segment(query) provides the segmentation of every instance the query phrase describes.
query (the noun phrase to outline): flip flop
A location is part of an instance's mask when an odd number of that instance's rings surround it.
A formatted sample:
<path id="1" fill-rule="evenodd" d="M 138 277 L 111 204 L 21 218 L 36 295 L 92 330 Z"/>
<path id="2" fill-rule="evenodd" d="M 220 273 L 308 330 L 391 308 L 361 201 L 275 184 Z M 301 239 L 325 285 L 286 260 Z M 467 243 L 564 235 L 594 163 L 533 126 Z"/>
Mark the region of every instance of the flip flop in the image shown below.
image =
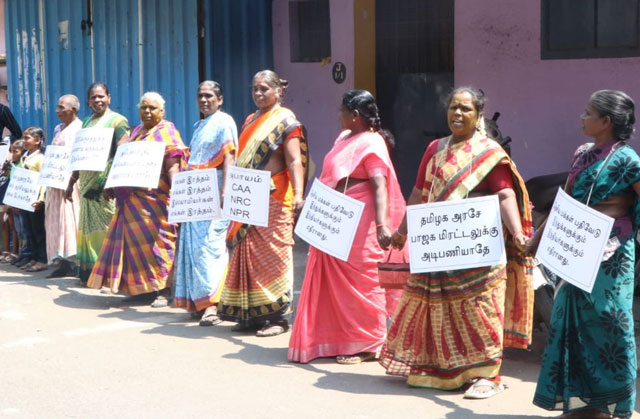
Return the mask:
<path id="1" fill-rule="evenodd" d="M 199 322 L 199 326 L 213 326 L 218 324 L 222 322 L 222 320 L 214 313 L 210 313 L 208 314 L 203 316 Z"/>
<path id="2" fill-rule="evenodd" d="M 467 399 L 486 399 L 491 397 L 503 391 L 505 386 L 502 384 L 498 384 L 494 382 L 484 378 L 480 378 L 475 381 L 465 392 L 463 397 Z M 485 392 L 480 391 L 480 387 L 490 387 L 490 390 Z"/>
<path id="3" fill-rule="evenodd" d="M 375 360 L 376 356 L 375 352 L 363 352 L 353 355 L 339 355 L 335 358 L 337 363 L 343 365 L 354 365 L 362 363 L 368 361 Z"/>
<path id="4" fill-rule="evenodd" d="M 285 324 L 279 323 L 268 323 L 256 332 L 256 337 L 270 337 L 279 335 L 284 333 L 288 331 L 288 324 L 284 323 Z"/>

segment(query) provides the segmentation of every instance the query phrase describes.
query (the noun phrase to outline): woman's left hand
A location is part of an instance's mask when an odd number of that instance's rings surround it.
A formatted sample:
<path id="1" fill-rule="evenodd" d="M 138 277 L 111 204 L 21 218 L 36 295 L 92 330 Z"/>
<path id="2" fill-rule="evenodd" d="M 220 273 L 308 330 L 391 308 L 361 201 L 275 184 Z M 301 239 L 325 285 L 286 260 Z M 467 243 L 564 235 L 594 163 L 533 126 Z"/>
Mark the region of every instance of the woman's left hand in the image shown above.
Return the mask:
<path id="1" fill-rule="evenodd" d="M 391 242 L 391 239 L 392 235 L 388 227 L 383 225 L 384 226 L 381 226 L 377 227 L 377 239 L 380 246 L 383 250 L 387 250 L 388 249 Z"/>
<path id="2" fill-rule="evenodd" d="M 296 217 L 299 216 L 300 212 L 301 211 L 305 201 L 303 197 L 299 196 L 300 197 L 295 197 L 293 198 L 292 207 L 294 213 Z"/>
<path id="3" fill-rule="evenodd" d="M 37 201 L 32 203 L 32 207 L 36 210 L 40 209 L 42 206 L 43 208 L 44 202 L 42 201 Z"/>
<path id="4" fill-rule="evenodd" d="M 523 232 L 524 231 L 520 231 L 514 234 L 513 235 L 513 240 L 517 247 L 520 251 L 524 251 L 526 246 L 529 239 Z"/>

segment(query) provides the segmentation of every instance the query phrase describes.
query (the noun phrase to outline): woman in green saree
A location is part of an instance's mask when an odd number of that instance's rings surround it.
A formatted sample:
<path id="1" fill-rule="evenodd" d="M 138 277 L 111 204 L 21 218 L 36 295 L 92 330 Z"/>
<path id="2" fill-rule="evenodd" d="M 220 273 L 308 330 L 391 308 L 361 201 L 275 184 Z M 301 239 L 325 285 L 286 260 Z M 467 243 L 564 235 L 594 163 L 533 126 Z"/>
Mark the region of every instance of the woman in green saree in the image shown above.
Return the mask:
<path id="1" fill-rule="evenodd" d="M 556 293 L 542 366 L 533 403 L 548 410 L 563 410 L 562 418 L 626 418 L 632 415 L 635 399 L 636 355 L 632 309 L 634 282 L 635 249 L 634 240 L 640 221 L 640 159 L 634 150 L 624 142 L 633 134 L 635 120 L 633 100 L 622 91 L 603 90 L 593 93 L 581 118 L 583 134 L 593 138 L 595 142 L 582 145 L 575 154 L 565 189 L 575 199 L 616 219 L 593 289 L 590 294 L 562 280 Z M 541 236 L 542 228 L 527 246 L 533 253 Z"/>
<path id="2" fill-rule="evenodd" d="M 92 114 L 84 119 L 82 128 L 114 128 L 111 149 L 106 167 L 102 172 L 90 171 L 77 171 L 72 174 L 66 193 L 65 198 L 70 201 L 74 183 L 79 180 L 80 210 L 80 218 L 78 227 L 77 246 L 77 260 L 79 267 L 79 278 L 85 285 L 96 262 L 111 219 L 115 211 L 115 202 L 113 198 L 107 199 L 103 195 L 104 186 L 118 142 L 125 136 L 129 136 L 129 125 L 127 119 L 109 108 L 111 98 L 108 87 L 104 83 L 96 82 L 89 87 L 88 93 L 89 107 L 93 110 Z"/>

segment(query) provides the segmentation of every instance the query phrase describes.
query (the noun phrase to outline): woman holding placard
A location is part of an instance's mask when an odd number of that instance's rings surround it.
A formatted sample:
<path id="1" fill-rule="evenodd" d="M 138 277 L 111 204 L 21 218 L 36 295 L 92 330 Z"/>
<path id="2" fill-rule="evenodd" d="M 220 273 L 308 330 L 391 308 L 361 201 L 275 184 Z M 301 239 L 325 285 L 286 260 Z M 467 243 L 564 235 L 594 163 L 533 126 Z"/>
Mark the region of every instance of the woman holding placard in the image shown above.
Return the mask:
<path id="1" fill-rule="evenodd" d="M 288 331 L 293 299 L 293 228 L 294 214 L 302 208 L 307 155 L 306 133 L 301 123 L 297 121 L 293 112 L 280 104 L 289 83 L 270 70 L 257 72 L 253 79 L 253 100 L 259 110 L 248 116 L 242 128 L 239 140 L 237 167 L 262 170 L 271 172 L 268 227 L 261 227 L 235 222 L 231 224 L 227 238 L 228 244 L 234 249 L 218 312 L 220 319 L 237 322 L 236 330 L 258 327 L 257 336 L 274 336 Z"/>
<path id="2" fill-rule="evenodd" d="M 468 87 L 454 89 L 447 103 L 447 115 L 451 136 L 433 142 L 428 146 L 419 169 L 416 183 L 407 205 L 440 201 L 450 201 L 492 194 L 498 195 L 503 226 L 506 230 L 507 264 L 494 266 L 411 275 L 395 315 L 380 357 L 380 362 L 390 375 L 407 376 L 409 386 L 454 390 L 470 384 L 465 393 L 466 398 L 484 399 L 503 390 L 499 375 L 503 346 L 526 348 L 531 341 L 533 298 L 530 277 L 532 262 L 521 251 L 532 230 L 528 195 L 521 178 L 507 154 L 498 144 L 481 133 L 485 97 L 481 91 Z M 406 217 L 391 239 L 393 247 L 403 248 L 407 237 Z"/>
<path id="3" fill-rule="evenodd" d="M 79 277 L 82 282 L 86 283 L 95 264 L 110 222 L 115 210 L 115 201 L 109 196 L 103 196 L 103 190 L 109 170 L 111 161 L 115 153 L 116 145 L 121 139 L 129 135 L 129 125 L 126 118 L 110 109 L 111 98 L 108 87 L 104 83 L 95 82 L 88 89 L 89 106 L 94 113 L 84 119 L 82 128 L 115 128 L 107 167 L 102 172 L 90 171 L 77 171 L 72 174 L 65 195 L 65 199 L 72 200 L 75 183 L 79 181 L 80 213 L 78 227 L 76 260 L 79 266 Z"/>
<path id="4" fill-rule="evenodd" d="M 392 229 L 398 226 L 405 211 L 405 204 L 389 154 L 389 149 L 393 144 L 393 138 L 389 132 L 382 130 L 377 105 L 373 96 L 366 90 L 351 90 L 343 95 L 340 113 L 342 131 L 324 160 L 320 182 L 365 204 L 347 261 L 343 261 L 310 246 L 305 276 L 297 313 L 289 345 L 288 360 L 305 363 L 319 357 L 337 356 L 337 363 L 354 364 L 373 359 L 384 343 L 388 316 L 385 290 L 379 286 L 377 263 L 384 260 L 385 251 L 389 247 Z"/>
<path id="5" fill-rule="evenodd" d="M 174 286 L 174 306 L 184 307 L 193 312 L 194 317 L 200 318 L 200 326 L 213 326 L 221 321 L 217 314 L 217 308 L 227 271 L 228 257 L 226 242 L 226 235 L 229 224 L 229 219 L 183 222 L 180 227 Z M 191 152 L 186 170 L 217 169 L 217 177 L 219 188 L 223 191 L 227 168 L 233 164 L 237 141 L 237 130 L 233 117 L 220 110 L 223 100 L 222 89 L 219 83 L 212 81 L 204 81 L 198 86 L 197 99 L 199 109 L 205 118 L 195 123 L 193 136 L 190 144 Z"/>
<path id="6" fill-rule="evenodd" d="M 635 238 L 640 219 L 640 159 L 636 153 L 625 141 L 630 139 L 634 130 L 635 116 L 633 99 L 621 91 L 602 90 L 592 94 L 582 118 L 582 132 L 595 141 L 580 146 L 574 156 L 565 189 L 572 198 L 616 219 L 592 290 L 590 294 L 571 284 L 562 281 L 556 291 L 550 327 L 534 400 L 534 404 L 549 410 L 563 410 L 566 414 L 561 417 L 607 418 L 612 417 L 630 417 L 634 410 L 635 400 L 636 356 L 632 307 L 634 290 Z M 531 253 L 535 252 L 542 230 L 542 226 L 528 246 Z"/>
<path id="7" fill-rule="evenodd" d="M 138 107 L 142 124 L 133 129 L 129 138 L 120 142 L 159 142 L 165 145 L 163 164 L 157 188 L 119 187 L 113 189 L 116 201 L 116 211 L 112 219 L 98 258 L 89 278 L 88 286 L 97 289 L 106 286 L 114 293 L 122 292 L 135 296 L 146 294 L 153 296 L 167 287 L 173 267 L 177 236 L 177 226 L 168 222 L 168 206 L 172 175 L 184 168 L 188 155 L 188 150 L 173 123 L 164 120 L 165 110 L 165 101 L 157 92 L 146 92 L 141 98 Z M 169 300 L 164 297 L 156 301 L 154 306 L 166 305 Z"/>
<path id="8" fill-rule="evenodd" d="M 68 201 L 64 199 L 65 190 L 49 187 L 47 190 L 45 202 L 45 224 L 47 231 L 47 259 L 58 267 L 46 277 L 53 278 L 76 274 L 75 263 L 74 259 L 77 251 L 77 235 L 80 207 L 77 184 L 72 191 L 72 200 Z M 77 116 L 80 106 L 78 98 L 74 95 L 64 95 L 59 98 L 56 113 L 61 123 L 55 127 L 51 145 L 71 148 L 77 133 L 82 128 L 82 122 Z"/>

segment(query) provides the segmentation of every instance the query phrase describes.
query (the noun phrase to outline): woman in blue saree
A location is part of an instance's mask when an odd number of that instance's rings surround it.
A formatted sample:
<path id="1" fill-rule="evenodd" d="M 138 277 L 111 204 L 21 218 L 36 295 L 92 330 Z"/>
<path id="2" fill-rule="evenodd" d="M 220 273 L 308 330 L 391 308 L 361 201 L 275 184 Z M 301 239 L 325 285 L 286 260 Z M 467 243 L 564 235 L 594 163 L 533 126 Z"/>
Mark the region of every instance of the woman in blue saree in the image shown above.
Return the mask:
<path id="1" fill-rule="evenodd" d="M 200 326 L 211 326 L 221 322 L 216 312 L 227 271 L 228 257 L 226 237 L 229 220 L 224 219 L 212 221 L 194 221 L 181 224 L 175 275 L 175 286 L 174 306 L 184 307 L 191 311 L 193 316 L 200 319 Z M 217 168 L 218 182 L 221 191 L 224 191 L 224 179 L 228 165 L 233 165 L 237 141 L 237 129 L 233 118 L 219 109 L 223 102 L 221 85 L 213 81 L 203 81 L 199 86 L 197 95 L 198 107 L 205 118 L 195 123 L 191 145 L 191 154 L 186 170 Z"/>
<path id="2" fill-rule="evenodd" d="M 581 119 L 583 134 L 593 138 L 595 142 L 582 145 L 575 154 L 565 190 L 575 199 L 616 219 L 592 292 L 588 293 L 572 285 L 562 281 L 556 293 L 548 337 L 533 403 L 548 410 L 563 410 L 562 418 L 626 418 L 632 415 L 635 400 L 636 354 L 632 311 L 635 257 L 634 239 L 640 220 L 640 159 L 634 150 L 624 142 L 632 136 L 635 120 L 633 99 L 621 91 L 601 90 L 593 94 Z M 541 234 L 537 234 L 528 247 L 533 251 Z"/>

